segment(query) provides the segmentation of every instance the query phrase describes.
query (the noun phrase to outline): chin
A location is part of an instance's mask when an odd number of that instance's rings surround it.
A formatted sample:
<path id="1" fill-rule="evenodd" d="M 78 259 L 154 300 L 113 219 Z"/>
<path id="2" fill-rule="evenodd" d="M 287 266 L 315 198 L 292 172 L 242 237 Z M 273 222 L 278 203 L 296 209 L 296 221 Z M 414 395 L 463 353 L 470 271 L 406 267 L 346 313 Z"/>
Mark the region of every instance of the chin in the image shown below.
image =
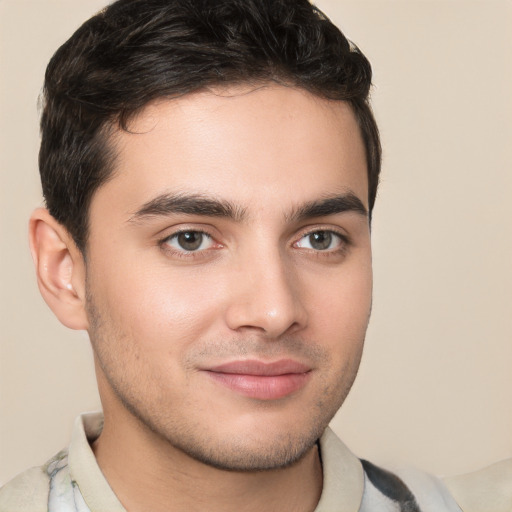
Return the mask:
<path id="1" fill-rule="evenodd" d="M 270 436 L 265 439 L 258 440 L 241 436 L 233 437 L 228 440 L 219 441 L 215 444 L 214 440 L 210 439 L 201 443 L 178 447 L 185 454 L 198 461 L 209 466 L 226 471 L 247 472 L 258 472 L 276 470 L 292 466 L 302 459 L 314 448 L 319 437 L 315 432 L 300 436 L 287 434 L 276 436 Z"/>

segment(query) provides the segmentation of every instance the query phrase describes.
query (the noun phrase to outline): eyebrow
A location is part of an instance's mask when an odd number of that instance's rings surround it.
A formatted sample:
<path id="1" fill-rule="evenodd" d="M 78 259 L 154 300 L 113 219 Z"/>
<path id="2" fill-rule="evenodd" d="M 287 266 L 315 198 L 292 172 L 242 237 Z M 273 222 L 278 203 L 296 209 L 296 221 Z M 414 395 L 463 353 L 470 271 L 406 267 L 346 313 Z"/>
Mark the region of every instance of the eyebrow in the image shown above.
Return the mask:
<path id="1" fill-rule="evenodd" d="M 287 217 L 288 220 L 297 221 L 303 221 L 311 218 L 327 216 L 348 212 L 354 212 L 363 216 L 368 217 L 368 212 L 360 199 L 352 192 L 347 193 L 308 202 L 293 210 Z"/>
<path id="2" fill-rule="evenodd" d="M 179 214 L 229 218 L 237 222 L 243 221 L 246 215 L 246 210 L 228 201 L 210 198 L 197 194 L 190 195 L 186 194 L 177 194 L 165 193 L 147 202 L 129 218 L 129 222 L 135 222 L 144 220 L 145 218 L 166 216 L 174 214 Z"/>
<path id="3" fill-rule="evenodd" d="M 129 223 L 143 221 L 147 218 L 168 216 L 174 214 L 179 214 L 227 218 L 239 223 L 246 219 L 246 209 L 229 201 L 206 197 L 199 194 L 179 194 L 164 193 L 147 202 L 128 219 Z M 287 221 L 298 222 L 312 218 L 328 216 L 346 212 L 354 212 L 367 217 L 368 213 L 361 200 L 352 192 L 347 193 L 308 202 L 297 207 L 285 216 Z"/>

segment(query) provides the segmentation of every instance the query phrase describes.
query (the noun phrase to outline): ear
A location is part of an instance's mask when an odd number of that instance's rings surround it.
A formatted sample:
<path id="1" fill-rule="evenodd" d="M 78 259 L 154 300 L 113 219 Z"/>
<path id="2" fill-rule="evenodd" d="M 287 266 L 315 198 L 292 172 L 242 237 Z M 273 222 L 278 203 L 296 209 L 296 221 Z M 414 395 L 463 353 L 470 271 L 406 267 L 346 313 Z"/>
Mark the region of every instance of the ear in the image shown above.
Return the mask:
<path id="1" fill-rule="evenodd" d="M 85 263 L 81 252 L 66 229 L 52 217 L 46 209 L 40 208 L 32 213 L 29 223 L 29 239 L 32 256 L 35 266 L 39 289 L 45 301 L 63 325 L 72 329 L 85 330 L 89 327 L 85 307 Z"/>

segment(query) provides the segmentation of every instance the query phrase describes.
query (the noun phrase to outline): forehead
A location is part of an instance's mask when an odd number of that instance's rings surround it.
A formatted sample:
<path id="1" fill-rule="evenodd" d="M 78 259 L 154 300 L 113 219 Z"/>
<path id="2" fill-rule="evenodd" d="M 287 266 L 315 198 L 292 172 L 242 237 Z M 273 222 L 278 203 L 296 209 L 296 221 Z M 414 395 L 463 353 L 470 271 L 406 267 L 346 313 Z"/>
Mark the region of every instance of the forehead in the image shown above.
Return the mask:
<path id="1" fill-rule="evenodd" d="M 188 193 L 203 194 L 242 203 L 247 207 L 270 204 L 286 207 L 286 203 L 351 191 L 367 206 L 367 172 L 364 148 L 356 119 L 350 106 L 344 102 L 325 100 L 300 89 L 275 85 L 254 87 L 240 86 L 199 92 L 174 99 L 163 99 L 148 106 L 131 121 L 127 130 L 119 130 L 114 137 L 117 155 L 114 177 L 98 190 L 91 206 L 103 196 L 114 194 L 128 215 L 160 193 Z"/>

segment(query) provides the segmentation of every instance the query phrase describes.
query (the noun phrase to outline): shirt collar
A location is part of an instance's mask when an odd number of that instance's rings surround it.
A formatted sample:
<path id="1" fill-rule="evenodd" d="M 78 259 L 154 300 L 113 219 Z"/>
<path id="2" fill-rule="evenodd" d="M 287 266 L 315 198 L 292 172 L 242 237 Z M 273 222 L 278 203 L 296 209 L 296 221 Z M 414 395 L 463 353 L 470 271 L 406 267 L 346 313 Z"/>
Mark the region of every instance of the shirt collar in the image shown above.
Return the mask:
<path id="1" fill-rule="evenodd" d="M 358 512 L 361 503 L 364 487 L 364 474 L 360 461 L 328 427 L 319 441 L 323 472 L 323 488 L 320 500 L 314 512 Z M 76 419 L 69 448 L 68 462 L 71 477 L 78 485 L 86 503 L 92 511 L 126 512 L 107 482 L 97 463 L 90 445 L 100 434 L 103 426 L 103 415 L 99 413 L 87 413 L 81 415 Z"/>
<path id="2" fill-rule="evenodd" d="M 127 512 L 121 504 L 109 485 L 98 465 L 90 444 L 100 435 L 103 425 L 103 413 L 87 413 L 79 416 L 75 421 L 74 427 L 68 453 L 68 460 L 70 475 L 73 481 L 77 483 L 84 499 L 91 511 Z"/>
<path id="3" fill-rule="evenodd" d="M 322 460 L 323 476 L 323 490 L 315 512 L 357 512 L 361 504 L 364 488 L 364 474 L 362 466 L 359 460 L 336 435 L 328 426 L 319 441 Z"/>

